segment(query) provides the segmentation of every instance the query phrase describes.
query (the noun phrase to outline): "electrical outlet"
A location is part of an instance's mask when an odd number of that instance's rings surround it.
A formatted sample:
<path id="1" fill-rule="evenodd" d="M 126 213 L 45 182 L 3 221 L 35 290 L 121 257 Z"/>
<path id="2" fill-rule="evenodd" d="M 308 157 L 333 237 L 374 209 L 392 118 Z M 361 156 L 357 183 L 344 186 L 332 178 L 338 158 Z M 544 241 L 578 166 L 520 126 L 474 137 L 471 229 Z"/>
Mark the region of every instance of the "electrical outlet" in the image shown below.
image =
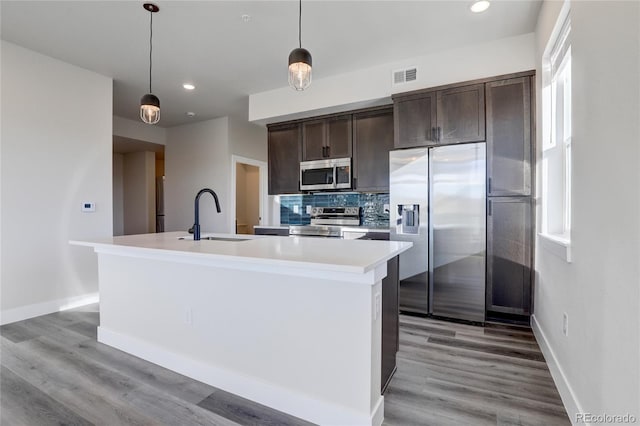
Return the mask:
<path id="1" fill-rule="evenodd" d="M 185 312 L 185 323 L 192 326 L 193 322 L 192 309 L 189 307 L 188 307 Z"/>
<path id="2" fill-rule="evenodd" d="M 307 205 L 306 208 L 306 214 L 311 214 L 312 207 L 311 205 Z"/>
<path id="3" fill-rule="evenodd" d="M 381 296 L 380 292 L 376 292 L 374 298 L 375 302 L 374 303 L 374 320 L 377 320 L 380 315 L 381 307 Z"/>
<path id="4" fill-rule="evenodd" d="M 295 214 L 299 214 L 300 210 L 300 206 L 296 205 L 294 205 L 293 208 L 293 213 Z"/>
<path id="5" fill-rule="evenodd" d="M 568 315 L 565 311 L 563 314 L 563 334 L 566 336 L 568 336 Z"/>

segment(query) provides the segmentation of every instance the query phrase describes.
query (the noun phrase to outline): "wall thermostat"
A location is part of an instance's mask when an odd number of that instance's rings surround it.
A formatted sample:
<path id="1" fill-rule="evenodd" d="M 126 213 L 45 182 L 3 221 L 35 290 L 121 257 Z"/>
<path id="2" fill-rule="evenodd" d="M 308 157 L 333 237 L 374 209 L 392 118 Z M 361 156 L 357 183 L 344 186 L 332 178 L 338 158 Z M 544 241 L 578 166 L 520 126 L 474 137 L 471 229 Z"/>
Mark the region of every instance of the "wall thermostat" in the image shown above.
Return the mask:
<path id="1" fill-rule="evenodd" d="M 83 202 L 82 205 L 82 212 L 95 212 L 95 203 L 91 202 Z"/>

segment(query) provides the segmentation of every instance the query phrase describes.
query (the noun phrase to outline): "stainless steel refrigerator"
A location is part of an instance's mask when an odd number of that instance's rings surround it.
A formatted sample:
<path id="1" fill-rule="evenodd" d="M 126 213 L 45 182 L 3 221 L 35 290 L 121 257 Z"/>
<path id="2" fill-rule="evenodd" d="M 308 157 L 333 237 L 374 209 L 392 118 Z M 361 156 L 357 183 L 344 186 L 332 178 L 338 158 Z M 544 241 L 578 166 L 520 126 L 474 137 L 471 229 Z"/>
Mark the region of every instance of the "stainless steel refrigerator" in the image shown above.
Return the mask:
<path id="1" fill-rule="evenodd" d="M 400 256 L 400 309 L 404 311 L 483 323 L 485 316 L 486 209 L 486 143 L 474 143 L 390 151 L 390 168 L 391 240 L 412 241 L 414 246 Z"/>

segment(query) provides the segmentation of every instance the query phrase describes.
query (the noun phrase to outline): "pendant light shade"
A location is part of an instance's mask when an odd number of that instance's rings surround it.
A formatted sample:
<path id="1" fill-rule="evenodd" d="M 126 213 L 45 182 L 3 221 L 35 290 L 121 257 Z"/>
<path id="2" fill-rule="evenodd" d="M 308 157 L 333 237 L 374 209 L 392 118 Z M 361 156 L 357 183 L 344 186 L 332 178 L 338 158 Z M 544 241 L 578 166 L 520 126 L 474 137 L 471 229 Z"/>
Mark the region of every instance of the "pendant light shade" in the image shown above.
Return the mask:
<path id="1" fill-rule="evenodd" d="M 289 84 L 292 88 L 298 91 L 304 90 L 311 84 L 312 78 L 312 58 L 310 52 L 301 46 L 301 0 L 299 0 L 299 47 L 292 50 L 289 56 L 288 64 Z"/>
<path id="2" fill-rule="evenodd" d="M 310 53 L 304 48 L 296 48 L 289 54 L 289 85 L 296 90 L 301 91 L 305 89 L 310 85 L 312 78 L 312 58 Z"/>
<path id="3" fill-rule="evenodd" d="M 159 122 L 160 118 L 160 102 L 158 97 L 152 94 L 152 47 L 153 25 L 153 13 L 159 12 L 159 7 L 151 3 L 145 3 L 143 6 L 145 10 L 150 11 L 150 38 L 149 43 L 150 47 L 149 52 L 149 93 L 142 96 L 140 103 L 140 116 L 142 121 L 148 124 L 155 124 Z"/>
<path id="4" fill-rule="evenodd" d="M 150 124 L 155 124 L 159 122 L 160 118 L 160 102 L 158 98 L 153 94 L 149 93 L 144 95 L 141 99 L 140 116 L 143 122 Z"/>

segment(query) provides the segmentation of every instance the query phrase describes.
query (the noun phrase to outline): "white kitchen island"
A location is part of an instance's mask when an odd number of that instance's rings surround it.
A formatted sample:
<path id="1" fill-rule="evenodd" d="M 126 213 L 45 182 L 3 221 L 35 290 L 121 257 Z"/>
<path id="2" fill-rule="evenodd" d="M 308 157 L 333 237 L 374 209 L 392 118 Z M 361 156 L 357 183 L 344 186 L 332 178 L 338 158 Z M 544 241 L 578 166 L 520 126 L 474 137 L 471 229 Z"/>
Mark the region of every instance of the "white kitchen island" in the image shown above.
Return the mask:
<path id="1" fill-rule="evenodd" d="M 185 233 L 162 233 L 119 237 L 93 241 L 74 241 L 70 243 L 92 247 L 98 253 L 100 305 L 99 341 L 195 379 L 314 423 L 336 425 L 381 425 L 384 416 L 383 398 L 380 394 L 381 376 L 381 281 L 386 275 L 387 261 L 410 247 L 412 243 L 311 238 L 247 236 L 248 240 L 238 241 L 178 239 Z M 228 235 L 202 234 L 217 237 L 245 237 Z"/>

